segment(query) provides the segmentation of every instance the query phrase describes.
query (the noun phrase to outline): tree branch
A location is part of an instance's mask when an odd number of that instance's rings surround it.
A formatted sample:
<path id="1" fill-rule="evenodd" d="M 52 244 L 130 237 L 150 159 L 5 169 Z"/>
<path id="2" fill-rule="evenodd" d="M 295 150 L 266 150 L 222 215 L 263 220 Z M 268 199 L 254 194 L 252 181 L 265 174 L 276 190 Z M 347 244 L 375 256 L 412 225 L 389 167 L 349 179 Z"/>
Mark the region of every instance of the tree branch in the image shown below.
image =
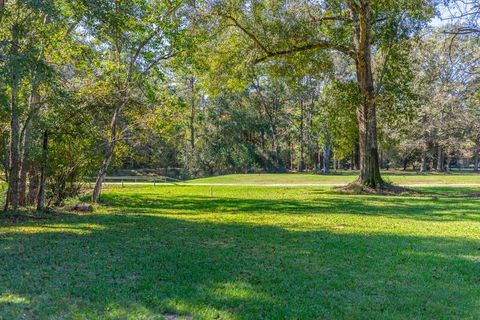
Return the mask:
<path id="1" fill-rule="evenodd" d="M 146 74 L 156 65 L 162 60 L 167 60 L 175 56 L 177 54 L 173 52 L 172 53 L 171 48 L 166 54 L 159 56 L 153 61 L 148 65 L 142 73 L 143 74 L 145 75 Z"/>
<path id="2" fill-rule="evenodd" d="M 286 55 L 294 53 L 299 52 L 307 51 L 315 49 L 330 49 L 338 51 L 343 53 L 352 58 L 356 56 L 353 48 L 347 46 L 337 45 L 328 41 L 322 41 L 312 44 L 307 44 L 302 46 L 294 47 L 289 49 L 269 52 L 266 52 L 266 55 L 262 57 L 255 60 L 255 64 L 263 62 L 270 58 L 278 56 Z"/>
<path id="3" fill-rule="evenodd" d="M 355 53 L 353 48 L 346 46 L 338 45 L 333 43 L 329 41 L 321 41 L 316 43 L 293 47 L 288 49 L 271 51 L 268 47 L 261 42 L 256 35 L 251 32 L 241 24 L 240 25 L 239 21 L 230 15 L 224 15 L 224 17 L 230 20 L 234 25 L 248 36 L 265 54 L 264 56 L 255 60 L 254 63 L 257 64 L 265 61 L 270 58 L 280 56 L 286 55 L 298 52 L 308 51 L 314 49 L 330 49 L 338 51 L 343 53 L 353 58 Z M 339 17 L 324 17 L 330 19 L 335 19 Z"/>
<path id="4" fill-rule="evenodd" d="M 266 46 L 262 44 L 259 40 L 253 33 L 249 31 L 239 23 L 237 19 L 230 15 L 226 15 L 225 17 L 231 20 L 237 28 L 238 28 L 242 31 L 254 41 L 265 53 L 269 53 L 269 51 Z"/>

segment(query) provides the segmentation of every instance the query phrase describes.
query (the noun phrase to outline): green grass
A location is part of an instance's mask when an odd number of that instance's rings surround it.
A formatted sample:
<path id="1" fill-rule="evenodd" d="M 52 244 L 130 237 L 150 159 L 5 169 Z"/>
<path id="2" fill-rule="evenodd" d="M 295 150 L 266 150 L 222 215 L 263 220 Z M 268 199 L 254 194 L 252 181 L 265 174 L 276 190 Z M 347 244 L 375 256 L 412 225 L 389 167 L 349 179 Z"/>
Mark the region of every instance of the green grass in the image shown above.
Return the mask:
<path id="1" fill-rule="evenodd" d="M 358 172 L 346 171 L 340 171 L 336 174 L 323 175 L 319 174 L 235 174 L 203 178 L 187 181 L 188 184 L 223 184 L 246 185 L 292 185 L 296 184 L 305 185 L 328 185 L 347 184 L 355 180 L 358 176 Z M 476 173 L 458 173 L 438 174 L 434 173 L 424 174 L 419 174 L 412 172 L 390 171 L 385 171 L 383 174 L 384 179 L 396 184 L 407 185 L 440 185 L 463 184 L 480 185 L 480 174 Z"/>
<path id="2" fill-rule="evenodd" d="M 340 195 L 321 187 L 161 186 L 154 187 L 130 186 L 105 190 L 102 197 L 103 204 L 92 215 L 55 215 L 46 220 L 16 222 L 0 221 L 0 319 L 161 319 L 166 312 L 202 319 L 480 319 L 480 200 L 478 188 L 425 188 L 423 197 Z"/>

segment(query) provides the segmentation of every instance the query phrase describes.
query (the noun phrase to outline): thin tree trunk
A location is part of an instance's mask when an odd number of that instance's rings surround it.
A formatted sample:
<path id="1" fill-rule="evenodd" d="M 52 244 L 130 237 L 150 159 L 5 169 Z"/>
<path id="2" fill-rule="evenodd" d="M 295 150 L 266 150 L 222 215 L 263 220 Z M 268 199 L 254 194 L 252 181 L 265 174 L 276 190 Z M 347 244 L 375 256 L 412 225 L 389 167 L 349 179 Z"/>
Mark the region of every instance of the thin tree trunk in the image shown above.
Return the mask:
<path id="1" fill-rule="evenodd" d="M 313 150 L 312 145 L 312 136 L 311 129 L 313 124 L 312 117 L 312 104 L 314 103 L 309 103 L 307 108 L 306 111 L 306 119 L 307 117 L 306 124 L 307 128 L 306 129 L 306 144 L 307 156 L 305 166 L 308 171 L 309 169 L 309 164 L 311 164 L 314 157 L 312 153 Z"/>
<path id="2" fill-rule="evenodd" d="M 42 212 L 45 208 L 46 194 L 46 172 L 48 152 L 48 132 L 44 130 L 43 138 L 42 151 L 42 155 L 40 175 L 40 183 L 38 191 L 37 200 L 37 210 Z"/>
<path id="3" fill-rule="evenodd" d="M 20 109 L 18 105 L 18 88 L 20 79 L 17 68 L 15 66 L 18 53 L 18 47 L 17 28 L 14 24 L 12 28 L 12 44 L 10 53 L 11 55 L 11 90 L 10 113 L 10 131 L 9 154 L 9 165 L 7 198 L 5 202 L 4 212 L 8 210 L 10 203 L 12 206 L 13 212 L 16 213 L 19 206 L 19 185 L 20 163 Z"/>
<path id="4" fill-rule="evenodd" d="M 23 128 L 21 136 L 22 143 L 21 150 L 20 176 L 19 187 L 19 203 L 21 207 L 27 204 L 27 175 L 32 165 L 29 155 L 28 151 L 30 147 L 31 141 L 32 114 L 33 114 L 35 108 L 38 108 L 39 100 L 39 96 L 37 90 L 37 84 L 35 80 L 32 83 L 32 87 L 29 100 L 28 111 L 29 116 L 28 116 Z"/>
<path id="5" fill-rule="evenodd" d="M 30 164 L 29 160 L 25 154 L 21 157 L 20 167 L 19 182 L 19 189 L 18 194 L 19 202 L 19 206 L 25 206 L 27 203 L 27 198 L 26 200 L 27 192 L 27 176 L 28 172 L 30 169 Z"/>
<path id="6" fill-rule="evenodd" d="M 280 152 L 279 147 L 277 143 L 277 131 L 276 126 L 271 124 L 271 128 L 272 142 L 272 148 L 275 158 L 274 162 L 277 168 L 277 170 L 280 166 L 282 161 L 280 159 Z"/>
<path id="7" fill-rule="evenodd" d="M 290 152 L 289 157 L 290 155 L 290 170 L 292 173 L 294 166 L 294 151 L 293 144 L 290 138 L 289 140 L 289 148 Z"/>
<path id="8" fill-rule="evenodd" d="M 305 102 L 301 101 L 300 106 L 301 110 L 300 123 L 300 159 L 298 167 L 298 172 L 303 172 L 305 168 L 304 153 L 304 103 Z"/>
<path id="9" fill-rule="evenodd" d="M 319 145 L 318 136 L 315 136 L 315 147 L 314 158 L 315 172 L 318 172 L 320 169 L 320 158 Z"/>
<path id="10" fill-rule="evenodd" d="M 190 80 L 192 98 L 191 96 L 190 120 L 189 118 L 190 138 L 190 145 L 192 152 L 195 148 L 195 126 L 194 128 L 196 114 L 195 105 L 195 82 L 194 84 L 195 79 L 192 77 Z"/>
<path id="11" fill-rule="evenodd" d="M 480 148 L 479 144 L 477 144 L 474 149 L 474 170 L 476 173 L 479 169 L 480 155 L 479 157 L 480 150 Z"/>
<path id="12" fill-rule="evenodd" d="M 92 202 L 97 203 L 99 198 L 102 186 L 104 180 L 112 158 L 115 148 L 118 137 L 117 136 L 117 127 L 120 115 L 121 110 L 126 102 L 126 97 L 123 93 L 122 96 L 114 111 L 111 122 L 110 127 L 110 135 L 108 145 L 106 150 L 104 156 L 103 162 L 98 172 L 95 185 L 92 196 Z"/>
<path id="13" fill-rule="evenodd" d="M 357 82 L 362 99 L 362 103 L 357 109 L 357 117 L 359 128 L 360 171 L 359 183 L 372 188 L 377 188 L 383 186 L 383 181 L 380 174 L 377 138 L 376 108 L 374 86 L 371 64 L 371 10 L 369 1 L 362 1 L 359 6 L 358 15 L 353 15 L 356 22 L 356 35 L 355 39 L 356 53 L 356 66 Z"/>

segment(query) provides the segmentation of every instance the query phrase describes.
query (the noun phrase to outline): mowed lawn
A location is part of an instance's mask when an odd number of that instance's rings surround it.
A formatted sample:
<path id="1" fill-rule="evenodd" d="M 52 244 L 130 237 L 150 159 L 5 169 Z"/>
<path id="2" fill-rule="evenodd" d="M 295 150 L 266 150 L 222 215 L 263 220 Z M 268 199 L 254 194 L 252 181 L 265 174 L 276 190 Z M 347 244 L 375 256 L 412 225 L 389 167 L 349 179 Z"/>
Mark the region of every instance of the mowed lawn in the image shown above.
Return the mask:
<path id="1" fill-rule="evenodd" d="M 195 179 L 186 182 L 187 184 L 230 185 L 333 185 L 344 185 L 356 180 L 358 176 L 358 171 L 346 171 L 342 170 L 328 175 L 314 174 L 234 174 Z M 424 174 L 419 174 L 414 172 L 392 171 L 382 171 L 383 178 L 387 181 L 396 184 L 414 186 L 418 185 L 421 186 L 436 185 L 441 186 L 446 185 L 471 185 L 480 186 L 480 173 L 472 173 L 455 172 L 443 174 L 432 173 Z"/>
<path id="2" fill-rule="evenodd" d="M 2 219 L 0 223 L 0 319 L 164 319 L 276 319 L 480 319 L 480 188 L 424 188 L 421 196 L 387 196 L 338 194 L 324 187 L 171 186 L 110 188 L 102 194 L 102 203 L 93 214 L 54 214 L 47 219 L 12 223 Z"/>

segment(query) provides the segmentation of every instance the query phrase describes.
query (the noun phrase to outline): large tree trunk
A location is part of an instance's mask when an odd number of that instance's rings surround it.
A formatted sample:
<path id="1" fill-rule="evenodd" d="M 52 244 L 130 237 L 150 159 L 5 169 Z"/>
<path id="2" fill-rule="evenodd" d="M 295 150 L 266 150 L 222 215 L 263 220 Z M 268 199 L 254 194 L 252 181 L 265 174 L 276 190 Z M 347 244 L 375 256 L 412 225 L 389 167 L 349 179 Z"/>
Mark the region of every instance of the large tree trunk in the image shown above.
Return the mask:
<path id="1" fill-rule="evenodd" d="M 355 144 L 354 155 L 354 169 L 356 170 L 360 170 L 360 157 L 359 144 L 357 143 Z"/>
<path id="2" fill-rule="evenodd" d="M 47 166 L 48 146 L 48 132 L 44 131 L 43 137 L 41 166 L 40 175 L 40 183 L 38 191 L 37 200 L 37 210 L 42 212 L 45 208 L 46 198 L 46 170 Z"/>
<path id="3" fill-rule="evenodd" d="M 357 82 L 362 100 L 361 104 L 357 109 L 357 117 L 359 129 L 360 171 L 359 183 L 372 188 L 376 188 L 381 187 L 384 183 L 380 174 L 377 138 L 376 108 L 374 86 L 371 63 L 371 10 L 369 1 L 363 1 L 359 7 L 358 16 L 355 17 L 356 21 L 356 39 L 355 43 L 356 49 L 356 66 Z"/>
<path id="4" fill-rule="evenodd" d="M 408 159 L 409 161 L 408 157 L 405 157 L 403 160 L 403 171 L 406 171 L 408 166 Z"/>
<path id="5" fill-rule="evenodd" d="M 12 26 L 12 44 L 10 53 L 12 58 L 10 63 L 11 71 L 11 90 L 10 113 L 10 131 L 9 154 L 8 186 L 7 197 L 5 203 L 4 211 L 8 210 L 10 203 L 15 214 L 18 209 L 19 205 L 19 185 L 20 163 L 20 109 L 18 105 L 18 94 L 20 77 L 19 76 L 15 60 L 18 54 L 18 43 L 16 26 Z"/>
<path id="6" fill-rule="evenodd" d="M 443 148 L 440 144 L 438 147 L 437 158 L 437 171 L 440 172 L 444 172 L 445 169 L 444 164 L 444 155 Z"/>
<path id="7" fill-rule="evenodd" d="M 427 157 L 427 150 L 426 146 L 424 146 L 421 153 L 421 161 L 420 172 L 423 173 L 427 172 L 428 168 L 427 167 L 428 162 Z"/>
<path id="8" fill-rule="evenodd" d="M 446 171 L 449 172 L 450 172 L 451 169 L 452 157 L 450 154 L 451 153 L 448 153 L 446 161 Z"/>
<path id="9" fill-rule="evenodd" d="M 28 178 L 29 182 L 28 188 L 27 205 L 31 205 L 35 204 L 35 200 L 37 196 L 38 192 L 39 184 L 39 178 L 37 170 L 35 166 L 31 164 L 30 169 L 30 170 L 28 174 Z"/>
<path id="10" fill-rule="evenodd" d="M 122 94 L 122 96 L 114 111 L 111 122 L 110 127 L 110 135 L 108 145 L 104 154 L 104 158 L 101 166 L 98 172 L 95 185 L 92 196 L 92 202 L 97 203 L 99 198 L 102 186 L 104 180 L 112 158 L 115 148 L 118 137 L 117 136 L 117 127 L 121 111 L 126 102 L 126 96 Z"/>
<path id="11" fill-rule="evenodd" d="M 329 173 L 330 171 L 330 165 L 331 149 L 329 139 L 328 139 L 323 149 L 323 167 L 322 172 L 325 173 Z"/>

